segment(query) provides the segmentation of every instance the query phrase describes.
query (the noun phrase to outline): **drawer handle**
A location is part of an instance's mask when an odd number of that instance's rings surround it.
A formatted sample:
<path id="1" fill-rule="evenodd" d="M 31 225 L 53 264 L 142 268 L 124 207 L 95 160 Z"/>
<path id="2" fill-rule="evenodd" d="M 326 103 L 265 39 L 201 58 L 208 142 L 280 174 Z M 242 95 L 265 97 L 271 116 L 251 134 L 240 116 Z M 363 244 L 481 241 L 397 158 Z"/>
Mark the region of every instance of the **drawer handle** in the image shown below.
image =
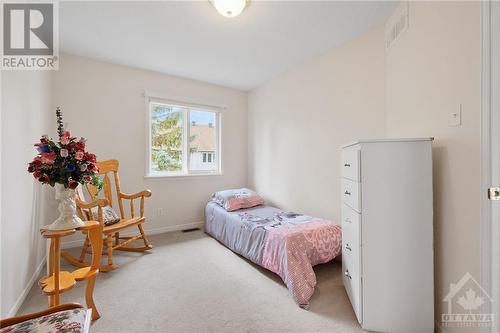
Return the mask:
<path id="1" fill-rule="evenodd" d="M 344 273 L 344 275 L 350 279 L 352 279 L 351 275 L 350 275 L 348 270 L 347 269 Z"/>
<path id="2" fill-rule="evenodd" d="M 345 220 L 345 222 L 350 223 L 352 222 L 350 218 L 347 217 Z"/>
<path id="3" fill-rule="evenodd" d="M 344 167 L 348 167 L 352 166 L 348 163 L 344 164 Z"/>
<path id="4" fill-rule="evenodd" d="M 345 249 L 346 247 L 346 250 L 352 251 L 351 246 L 350 248 L 349 244 L 346 244 Z"/>
<path id="5" fill-rule="evenodd" d="M 344 193 L 346 195 L 351 195 L 351 192 L 350 192 L 346 190 Z"/>

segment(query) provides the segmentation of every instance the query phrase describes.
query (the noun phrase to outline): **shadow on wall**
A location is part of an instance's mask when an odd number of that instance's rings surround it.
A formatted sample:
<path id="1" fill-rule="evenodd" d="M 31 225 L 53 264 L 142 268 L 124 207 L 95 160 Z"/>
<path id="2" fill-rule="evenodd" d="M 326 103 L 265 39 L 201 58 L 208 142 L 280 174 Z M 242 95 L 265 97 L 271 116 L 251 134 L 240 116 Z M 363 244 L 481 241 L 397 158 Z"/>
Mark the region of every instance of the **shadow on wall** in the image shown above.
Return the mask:
<path id="1" fill-rule="evenodd" d="M 42 217 L 41 213 L 44 209 L 43 204 L 43 191 L 40 185 L 34 182 L 33 183 L 32 210 L 31 208 L 32 215 L 30 220 L 31 222 L 30 238 L 29 236 L 30 241 L 28 245 L 29 248 L 28 253 L 29 253 L 28 260 L 28 267 L 32 267 L 34 269 L 38 269 L 37 265 L 39 265 L 38 258 L 42 257 L 42 258 L 46 255 L 44 254 L 37 253 L 42 249 L 41 245 L 43 242 L 39 229 L 42 227 L 45 221 Z"/>
<path id="2" fill-rule="evenodd" d="M 442 278 L 443 274 L 439 271 L 442 261 L 440 247 L 435 245 L 441 243 L 442 243 L 444 237 L 442 227 L 439 222 L 443 220 L 443 215 L 438 204 L 446 189 L 441 185 L 451 181 L 443 179 L 448 174 L 444 171 L 449 169 L 449 160 L 448 151 L 446 144 L 443 140 L 437 141 L 435 138 L 432 151 L 433 165 L 433 191 L 434 223 L 434 280 L 435 286 L 439 286 L 443 283 Z M 434 292 L 435 304 L 440 304 L 441 299 L 439 294 Z M 439 308 L 436 305 L 436 312 Z M 438 141 L 440 146 L 436 146 Z M 440 314 L 436 314 L 437 319 Z"/>
<path id="3" fill-rule="evenodd" d="M 35 271 L 45 258 L 46 254 L 45 248 L 46 241 L 41 235 L 40 230 L 43 226 L 51 223 L 58 216 L 57 205 L 55 205 L 53 188 L 33 181 L 33 190 L 31 216 L 31 227 L 28 248 L 29 257 L 27 258 L 28 262 L 28 267 L 31 267 Z"/>

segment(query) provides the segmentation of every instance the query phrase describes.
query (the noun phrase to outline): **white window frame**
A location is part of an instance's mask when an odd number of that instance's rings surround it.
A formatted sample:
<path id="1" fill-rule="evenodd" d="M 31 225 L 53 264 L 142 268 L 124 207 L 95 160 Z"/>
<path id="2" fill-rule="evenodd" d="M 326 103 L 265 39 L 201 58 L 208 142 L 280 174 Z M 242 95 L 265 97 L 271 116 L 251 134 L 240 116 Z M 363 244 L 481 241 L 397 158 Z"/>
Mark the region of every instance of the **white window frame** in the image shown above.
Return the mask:
<path id="1" fill-rule="evenodd" d="M 197 176 L 214 176 L 223 175 L 222 170 L 222 155 L 223 155 L 221 142 L 222 138 L 222 111 L 225 110 L 225 106 L 212 105 L 198 102 L 188 102 L 181 99 L 172 99 L 149 94 L 146 91 L 145 95 L 146 123 L 146 163 L 145 178 L 173 178 Z M 183 111 L 183 130 L 182 147 L 183 151 L 182 170 L 179 172 L 156 172 L 152 171 L 152 167 L 151 154 L 152 150 L 151 141 L 152 137 L 151 128 L 151 103 L 180 107 Z M 217 133 L 215 154 L 217 158 L 215 158 L 217 169 L 212 171 L 208 170 L 189 170 L 190 160 L 188 137 L 190 137 L 190 110 L 195 111 L 201 111 L 212 112 L 216 114 L 216 122 L 214 126 Z"/>

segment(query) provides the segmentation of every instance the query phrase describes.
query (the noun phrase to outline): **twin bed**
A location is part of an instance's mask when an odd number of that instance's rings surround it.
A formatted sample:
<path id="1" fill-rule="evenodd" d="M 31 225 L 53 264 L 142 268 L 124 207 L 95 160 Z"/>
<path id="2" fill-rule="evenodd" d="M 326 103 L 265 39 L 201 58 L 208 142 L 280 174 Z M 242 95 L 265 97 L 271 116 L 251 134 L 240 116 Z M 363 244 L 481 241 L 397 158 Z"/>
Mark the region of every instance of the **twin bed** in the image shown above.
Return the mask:
<path id="1" fill-rule="evenodd" d="M 254 192 L 247 189 L 240 189 L 217 192 L 206 207 L 205 222 L 205 232 L 210 235 L 236 253 L 277 274 L 282 278 L 298 305 L 307 309 L 316 284 L 316 277 L 313 270 L 313 266 L 321 263 L 325 263 L 337 257 L 341 252 L 341 227 L 335 223 L 317 218 L 289 212 L 285 212 L 277 208 L 269 206 L 263 204 L 263 200 Z"/>

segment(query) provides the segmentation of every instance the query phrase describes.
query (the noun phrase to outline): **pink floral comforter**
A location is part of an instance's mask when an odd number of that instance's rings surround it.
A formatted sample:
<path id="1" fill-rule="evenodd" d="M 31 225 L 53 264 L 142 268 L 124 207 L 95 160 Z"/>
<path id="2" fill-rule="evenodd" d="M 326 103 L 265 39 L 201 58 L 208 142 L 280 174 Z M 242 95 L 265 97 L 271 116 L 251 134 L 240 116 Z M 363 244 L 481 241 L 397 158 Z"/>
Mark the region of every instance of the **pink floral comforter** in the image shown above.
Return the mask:
<path id="1" fill-rule="evenodd" d="M 315 265 L 328 262 L 338 256 L 341 252 L 341 226 L 322 220 L 316 220 L 310 222 L 289 227 L 282 227 L 269 231 L 265 240 L 262 266 L 278 274 L 283 280 L 296 301 L 299 305 L 304 306 L 308 305 L 310 299 L 313 295 L 316 283 L 316 277 L 312 267 Z"/>

